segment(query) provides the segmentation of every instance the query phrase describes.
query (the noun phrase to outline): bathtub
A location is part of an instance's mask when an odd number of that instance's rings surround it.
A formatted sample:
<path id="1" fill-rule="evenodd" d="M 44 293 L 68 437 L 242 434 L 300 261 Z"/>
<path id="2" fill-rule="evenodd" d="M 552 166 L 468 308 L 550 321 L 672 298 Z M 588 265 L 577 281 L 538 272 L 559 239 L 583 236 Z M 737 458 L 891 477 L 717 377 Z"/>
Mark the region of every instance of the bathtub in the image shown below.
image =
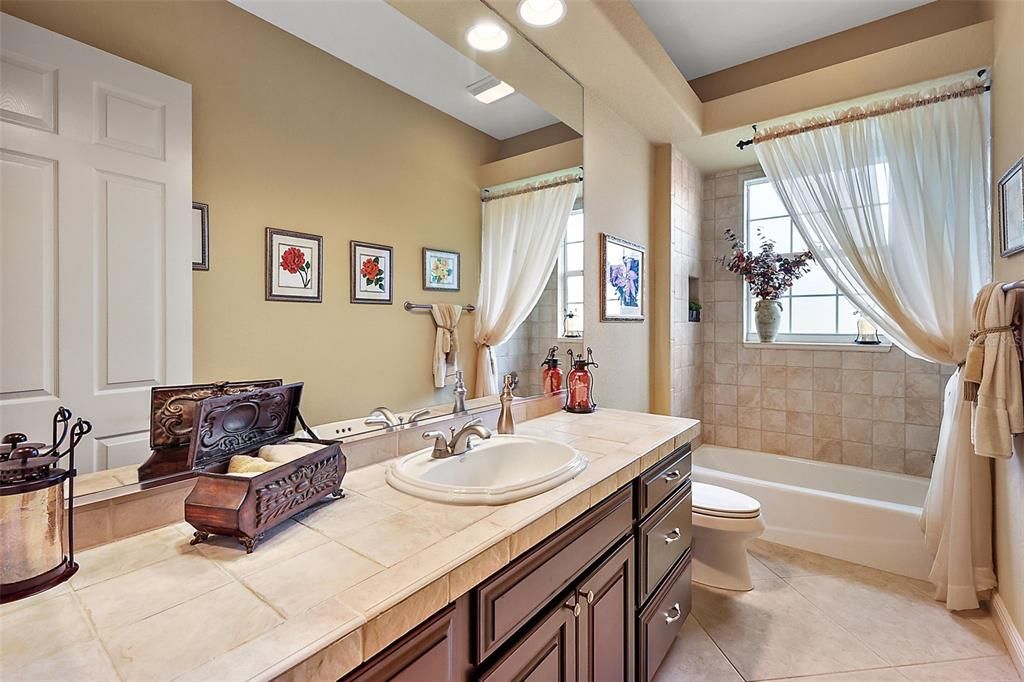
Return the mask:
<path id="1" fill-rule="evenodd" d="M 703 445 L 693 453 L 693 480 L 721 486 L 741 492 L 759 500 L 766 527 L 763 539 L 914 578 L 926 579 L 933 559 L 925 546 L 919 520 L 928 485 L 928 479 L 893 473 L 713 445 Z"/>

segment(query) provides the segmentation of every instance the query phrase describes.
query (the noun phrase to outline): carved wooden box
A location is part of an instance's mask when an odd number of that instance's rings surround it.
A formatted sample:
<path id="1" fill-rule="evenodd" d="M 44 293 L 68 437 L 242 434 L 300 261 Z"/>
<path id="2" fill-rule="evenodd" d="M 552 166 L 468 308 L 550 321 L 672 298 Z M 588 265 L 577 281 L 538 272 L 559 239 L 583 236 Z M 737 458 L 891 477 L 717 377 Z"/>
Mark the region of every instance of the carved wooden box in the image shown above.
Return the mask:
<path id="1" fill-rule="evenodd" d="M 203 400 L 214 397 L 239 394 L 259 388 L 279 387 L 283 383 L 280 378 L 244 382 L 224 382 L 154 387 L 151 392 L 150 427 L 150 443 L 151 455 L 138 469 L 138 479 L 146 488 L 146 481 L 176 475 L 183 477 L 192 475 L 192 468 L 188 462 L 188 455 L 197 404 Z"/>
<path id="2" fill-rule="evenodd" d="M 251 553 L 266 531 L 329 496 L 340 497 L 342 480 L 346 471 L 346 460 L 337 442 L 290 438 L 295 430 L 302 384 L 297 383 L 204 400 L 197 405 L 196 418 L 188 454 L 189 465 L 199 472 L 196 485 L 185 501 L 185 520 L 197 529 L 192 544 L 203 542 L 212 534 L 228 535 L 236 538 Z M 261 446 L 287 442 L 321 443 L 321 448 L 253 477 L 226 473 L 230 458 L 235 455 L 257 455 Z"/>

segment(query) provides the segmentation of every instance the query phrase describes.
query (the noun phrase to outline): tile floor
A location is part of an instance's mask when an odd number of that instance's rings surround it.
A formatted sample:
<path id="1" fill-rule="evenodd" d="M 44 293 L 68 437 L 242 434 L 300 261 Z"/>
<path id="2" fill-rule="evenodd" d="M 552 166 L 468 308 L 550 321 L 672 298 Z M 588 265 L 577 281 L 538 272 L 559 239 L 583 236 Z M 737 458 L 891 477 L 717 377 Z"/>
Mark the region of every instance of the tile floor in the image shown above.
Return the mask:
<path id="1" fill-rule="evenodd" d="M 1013 682 L 1020 680 L 987 611 L 952 614 L 932 598 L 930 584 L 760 540 L 751 544 L 751 563 L 754 591 L 734 593 L 694 584 L 694 609 L 656 676 L 656 682 L 737 682 L 759 680 L 800 680 L 804 682 L 903 682 L 907 680 Z"/>

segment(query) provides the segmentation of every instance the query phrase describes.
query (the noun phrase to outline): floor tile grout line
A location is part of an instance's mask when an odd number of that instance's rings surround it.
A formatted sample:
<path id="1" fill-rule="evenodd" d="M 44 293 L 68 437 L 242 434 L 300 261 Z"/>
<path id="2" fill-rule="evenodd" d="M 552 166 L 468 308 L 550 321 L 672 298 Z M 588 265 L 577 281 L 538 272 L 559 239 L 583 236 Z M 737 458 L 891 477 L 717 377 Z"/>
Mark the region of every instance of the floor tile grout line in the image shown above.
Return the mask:
<path id="1" fill-rule="evenodd" d="M 79 595 L 72 589 L 69 592 L 85 620 L 94 639 L 98 645 L 118 680 L 124 680 L 118 667 L 114 664 L 114 660 L 104 641 L 100 636 L 98 627 L 93 622 L 88 610 L 82 602 Z"/>
<path id="2" fill-rule="evenodd" d="M 737 676 L 745 682 L 749 682 L 747 679 L 736 666 L 726 653 L 719 645 L 710 632 L 709 633 L 700 622 L 699 618 L 691 610 L 691 615 L 696 623 L 714 645 L 737 674 Z M 676 640 L 678 641 L 679 637 L 677 636 Z"/>

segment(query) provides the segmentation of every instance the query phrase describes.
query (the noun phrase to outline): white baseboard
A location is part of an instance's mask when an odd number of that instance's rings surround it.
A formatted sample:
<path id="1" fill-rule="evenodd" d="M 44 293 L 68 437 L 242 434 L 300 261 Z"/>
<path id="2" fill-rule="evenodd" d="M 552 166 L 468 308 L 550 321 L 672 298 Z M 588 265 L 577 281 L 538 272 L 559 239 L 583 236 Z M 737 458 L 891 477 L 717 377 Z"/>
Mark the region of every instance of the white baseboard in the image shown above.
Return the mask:
<path id="1" fill-rule="evenodd" d="M 997 629 L 1007 648 L 1008 653 L 1016 668 L 1019 676 L 1024 680 L 1024 638 L 1013 622 L 1003 600 L 998 592 L 994 592 L 991 602 L 992 616 Z"/>

